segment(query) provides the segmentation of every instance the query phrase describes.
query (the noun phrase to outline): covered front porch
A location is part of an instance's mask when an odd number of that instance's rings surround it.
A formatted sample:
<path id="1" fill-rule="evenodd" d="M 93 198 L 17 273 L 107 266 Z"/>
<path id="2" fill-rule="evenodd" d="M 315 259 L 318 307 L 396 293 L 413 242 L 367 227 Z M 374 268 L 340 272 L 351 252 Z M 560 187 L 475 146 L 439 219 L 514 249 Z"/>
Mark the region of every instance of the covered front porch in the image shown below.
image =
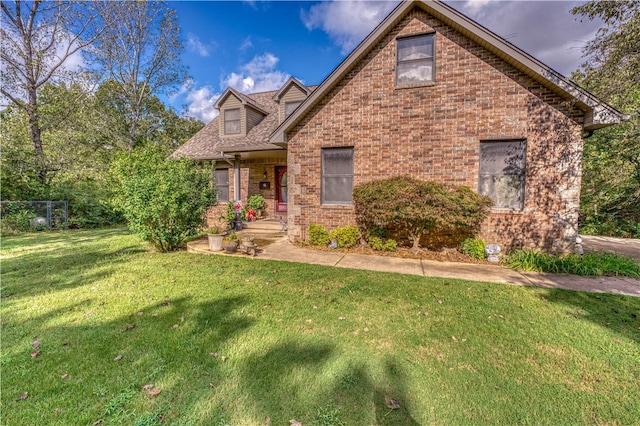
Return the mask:
<path id="1" fill-rule="evenodd" d="M 287 182 L 287 156 L 285 150 L 256 150 L 252 151 L 232 152 L 221 152 L 220 157 L 215 161 L 214 183 L 218 190 L 218 203 L 210 208 L 207 214 L 207 227 L 218 226 L 224 229 L 227 225 L 226 219 L 229 202 L 240 201 L 244 207 L 250 196 L 258 194 L 265 198 L 265 206 L 259 217 L 263 219 L 271 219 L 281 222 L 286 222 L 287 218 L 288 189 Z"/>

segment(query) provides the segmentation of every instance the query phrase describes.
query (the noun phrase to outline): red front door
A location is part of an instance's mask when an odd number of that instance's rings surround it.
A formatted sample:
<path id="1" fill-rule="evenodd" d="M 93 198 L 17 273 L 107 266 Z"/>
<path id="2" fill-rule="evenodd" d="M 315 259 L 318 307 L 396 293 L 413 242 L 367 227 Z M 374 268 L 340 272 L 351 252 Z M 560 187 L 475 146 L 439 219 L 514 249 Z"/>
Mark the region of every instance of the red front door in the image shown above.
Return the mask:
<path id="1" fill-rule="evenodd" d="M 275 173 L 276 205 L 276 212 L 281 213 L 287 212 L 287 166 L 275 166 Z"/>

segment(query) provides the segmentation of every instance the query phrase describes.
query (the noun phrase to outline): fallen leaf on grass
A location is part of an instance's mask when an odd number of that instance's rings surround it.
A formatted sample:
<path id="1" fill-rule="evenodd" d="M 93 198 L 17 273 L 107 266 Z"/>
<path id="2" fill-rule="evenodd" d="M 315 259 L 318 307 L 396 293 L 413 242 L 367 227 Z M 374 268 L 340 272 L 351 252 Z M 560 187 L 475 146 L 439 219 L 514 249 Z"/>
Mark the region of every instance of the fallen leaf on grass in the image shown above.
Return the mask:
<path id="1" fill-rule="evenodd" d="M 17 399 L 16 397 L 16 401 L 23 400 L 27 399 L 28 395 L 28 392 L 23 392 Z"/>
<path id="2" fill-rule="evenodd" d="M 143 390 L 148 391 L 152 389 L 153 389 L 154 385 L 152 384 L 147 384 L 142 387 Z"/>
<path id="3" fill-rule="evenodd" d="M 143 316 L 144 314 L 144 312 L 138 312 L 137 315 L 139 316 Z"/>
<path id="4" fill-rule="evenodd" d="M 69 376 L 68 373 L 66 373 L 62 375 L 61 378 L 62 380 L 66 380 Z"/>
<path id="5" fill-rule="evenodd" d="M 224 362 L 225 360 L 226 362 L 226 356 L 221 356 L 220 360 Z"/>
<path id="6" fill-rule="evenodd" d="M 214 357 L 218 357 L 218 353 L 217 352 L 213 352 L 209 354 Z"/>
<path id="7" fill-rule="evenodd" d="M 177 324 L 175 324 L 171 327 L 174 329 L 180 328 L 179 327 L 179 325 Z"/>
<path id="8" fill-rule="evenodd" d="M 133 324 L 129 324 L 125 327 L 125 331 L 128 331 L 133 329 L 137 325 Z"/>
<path id="9" fill-rule="evenodd" d="M 385 396 L 385 404 L 388 408 L 393 409 L 398 409 L 400 408 L 400 404 L 394 399 L 388 396 Z"/>
<path id="10" fill-rule="evenodd" d="M 88 311 L 85 315 L 85 317 L 90 317 L 94 315 L 94 312 L 92 311 Z"/>
<path id="11" fill-rule="evenodd" d="M 453 334 L 451 337 L 452 340 L 457 341 L 457 339 Z"/>
<path id="12" fill-rule="evenodd" d="M 153 313 L 152 315 L 153 317 L 157 317 L 159 315 L 157 313 Z"/>
<path id="13" fill-rule="evenodd" d="M 92 426 L 96 426 L 102 423 L 103 423 L 103 419 L 99 419 L 95 421 L 92 425 Z"/>
<path id="14" fill-rule="evenodd" d="M 292 419 L 288 422 L 290 422 L 290 426 L 302 426 L 302 424 L 296 420 L 294 419 Z"/>
<path id="15" fill-rule="evenodd" d="M 33 359 L 37 357 L 40 353 L 40 351 L 38 350 L 31 352 L 31 358 Z"/>
<path id="16" fill-rule="evenodd" d="M 342 321 L 343 320 L 345 320 L 345 317 L 344 316 L 340 316 L 338 319 Z"/>
<path id="17" fill-rule="evenodd" d="M 32 347 L 37 348 L 39 345 L 40 347 L 41 342 L 39 340 L 35 340 L 32 344 Z"/>
<path id="18" fill-rule="evenodd" d="M 123 357 L 123 355 L 117 355 L 114 359 L 114 361 L 118 361 L 122 359 Z"/>
<path id="19" fill-rule="evenodd" d="M 156 396 L 161 393 L 161 390 L 156 388 L 157 389 L 153 389 L 148 392 L 149 396 L 153 397 Z"/>
<path id="20" fill-rule="evenodd" d="M 181 316 L 179 319 L 180 322 L 184 322 L 184 316 Z"/>
<path id="21" fill-rule="evenodd" d="M 162 302 L 161 305 L 162 306 L 167 306 L 171 303 L 170 302 L 166 300 Z"/>
<path id="22" fill-rule="evenodd" d="M 443 304 L 443 301 L 442 300 L 438 300 L 438 304 Z"/>

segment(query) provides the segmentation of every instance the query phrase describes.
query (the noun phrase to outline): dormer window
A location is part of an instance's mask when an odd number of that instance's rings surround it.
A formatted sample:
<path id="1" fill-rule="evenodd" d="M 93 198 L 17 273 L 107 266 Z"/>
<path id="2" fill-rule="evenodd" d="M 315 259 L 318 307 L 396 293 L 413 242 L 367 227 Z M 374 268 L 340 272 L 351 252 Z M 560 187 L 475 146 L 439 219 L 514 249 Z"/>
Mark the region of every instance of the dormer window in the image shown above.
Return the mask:
<path id="1" fill-rule="evenodd" d="M 225 134 L 229 135 L 232 134 L 239 134 L 241 131 L 241 116 L 239 107 L 234 109 L 228 109 L 224 111 L 224 122 Z"/>
<path id="2" fill-rule="evenodd" d="M 435 33 L 397 39 L 397 55 L 396 82 L 397 86 L 408 86 L 426 84 L 434 81 L 434 45 Z"/>
<path id="3" fill-rule="evenodd" d="M 295 101 L 285 102 L 284 109 L 284 117 L 285 119 L 289 116 L 299 107 L 302 102 L 302 100 L 298 101 Z"/>

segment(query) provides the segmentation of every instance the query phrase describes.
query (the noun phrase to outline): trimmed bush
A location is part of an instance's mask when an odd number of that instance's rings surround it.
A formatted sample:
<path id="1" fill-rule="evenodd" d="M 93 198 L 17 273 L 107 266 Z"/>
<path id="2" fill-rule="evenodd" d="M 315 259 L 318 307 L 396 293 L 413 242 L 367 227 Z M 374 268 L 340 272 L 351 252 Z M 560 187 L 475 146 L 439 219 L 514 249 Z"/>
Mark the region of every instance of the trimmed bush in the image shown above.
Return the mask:
<path id="1" fill-rule="evenodd" d="M 388 232 L 386 229 L 378 227 L 373 227 L 368 230 L 365 236 L 365 240 L 371 249 L 381 251 L 394 251 L 397 247 L 397 242 L 392 239 L 387 239 Z"/>
<path id="2" fill-rule="evenodd" d="M 321 225 L 315 224 L 310 224 L 308 228 L 309 240 L 310 245 L 321 245 L 325 246 L 329 244 L 331 240 L 329 233 L 326 228 Z"/>
<path id="3" fill-rule="evenodd" d="M 441 229 L 463 230 L 467 233 L 476 233 L 480 224 L 487 216 L 492 202 L 488 197 L 480 196 L 468 187 L 447 185 L 434 182 L 421 181 L 410 177 L 395 177 L 370 182 L 356 186 L 353 191 L 356 219 L 359 227 L 366 232 L 373 227 L 397 229 L 408 236 L 416 250 L 420 247 L 420 240 L 423 235 Z"/>
<path id="4" fill-rule="evenodd" d="M 122 212 L 128 223 L 129 228 L 162 252 L 174 250 L 182 246 L 189 238 L 198 234 L 202 227 L 205 215 L 210 205 L 215 204 L 215 189 L 210 186 L 211 170 L 189 159 L 166 159 L 166 152 L 156 149 L 138 149 L 129 154 L 124 152 L 112 165 L 111 172 L 116 183 L 114 205 Z"/>
<path id="5" fill-rule="evenodd" d="M 462 253 L 474 258 L 481 260 L 485 258 L 485 253 L 484 249 L 486 245 L 485 239 L 480 238 L 469 238 L 465 239 L 461 245 L 460 249 Z"/>
<path id="6" fill-rule="evenodd" d="M 353 247 L 358 244 L 361 234 L 359 230 L 356 226 L 348 225 L 350 226 L 346 226 L 334 229 L 330 234 L 330 239 L 335 240 L 339 248 L 349 248 Z"/>

